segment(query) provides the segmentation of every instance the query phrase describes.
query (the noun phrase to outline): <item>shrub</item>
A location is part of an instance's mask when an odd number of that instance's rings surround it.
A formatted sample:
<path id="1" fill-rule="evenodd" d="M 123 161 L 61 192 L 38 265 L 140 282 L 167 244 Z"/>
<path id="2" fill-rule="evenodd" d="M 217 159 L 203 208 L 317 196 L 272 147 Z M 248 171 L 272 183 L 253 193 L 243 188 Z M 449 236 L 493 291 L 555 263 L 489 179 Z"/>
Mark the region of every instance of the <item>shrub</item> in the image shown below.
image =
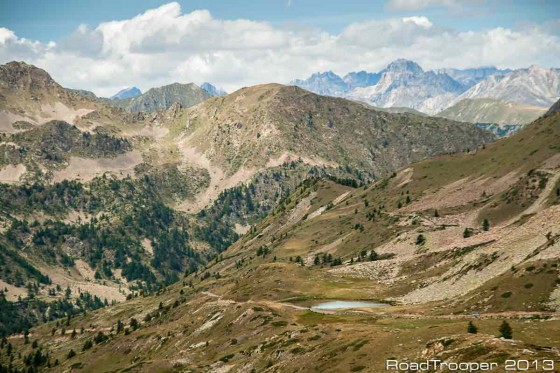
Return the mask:
<path id="1" fill-rule="evenodd" d="M 508 322 L 504 320 L 499 329 L 500 334 L 500 338 L 501 337 L 505 339 L 512 339 L 512 329 Z"/>
<path id="2" fill-rule="evenodd" d="M 512 292 L 508 291 L 501 294 L 502 299 L 503 298 L 509 298 L 512 294 Z"/>
<path id="3" fill-rule="evenodd" d="M 467 332 L 471 334 L 477 334 L 478 329 L 477 328 L 472 321 L 469 321 L 467 328 Z"/>
<path id="4" fill-rule="evenodd" d="M 82 347 L 82 351 L 85 351 L 93 347 L 93 344 L 91 340 L 87 340 L 84 344 L 83 349 Z"/>

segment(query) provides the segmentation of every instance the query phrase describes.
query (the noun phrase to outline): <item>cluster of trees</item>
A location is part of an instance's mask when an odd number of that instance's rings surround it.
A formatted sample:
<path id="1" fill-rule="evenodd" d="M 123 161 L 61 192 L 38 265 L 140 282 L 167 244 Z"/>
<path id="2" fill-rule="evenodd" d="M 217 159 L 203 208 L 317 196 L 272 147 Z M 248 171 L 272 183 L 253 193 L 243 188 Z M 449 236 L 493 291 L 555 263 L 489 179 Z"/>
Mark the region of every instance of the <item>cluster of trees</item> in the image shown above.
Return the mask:
<path id="1" fill-rule="evenodd" d="M 258 256 L 262 256 L 264 259 L 270 252 L 269 248 L 265 245 L 258 247 L 256 254 Z"/>
<path id="2" fill-rule="evenodd" d="M 71 299 L 71 291 L 68 287 L 61 298 L 48 302 L 35 298 L 26 298 L 16 302 L 11 302 L 6 299 L 4 294 L 0 292 L 0 336 L 6 336 L 11 334 L 24 332 L 37 324 L 60 319 L 65 317 L 70 318 L 75 315 L 83 313 L 90 310 L 94 310 L 108 306 L 109 302 L 87 292 L 80 293 L 76 299 Z"/>
<path id="3" fill-rule="evenodd" d="M 474 235 L 475 234 L 475 230 L 472 228 L 466 227 L 463 232 L 463 236 L 464 238 L 468 238 Z M 482 224 L 482 230 L 485 231 L 489 231 L 490 229 L 490 223 L 488 219 L 489 218 L 484 218 Z"/>
<path id="4" fill-rule="evenodd" d="M 366 249 L 362 249 L 356 259 L 356 262 L 362 262 L 367 260 L 371 261 L 375 261 L 379 259 L 379 255 L 373 249 L 368 252 Z M 354 264 L 354 259 L 352 256 L 350 263 L 350 264 Z"/>
<path id="5" fill-rule="evenodd" d="M 511 327 L 508 322 L 504 320 L 500 326 L 499 329 L 499 337 L 506 339 L 512 339 L 513 333 L 513 331 Z M 467 326 L 467 332 L 471 334 L 477 334 L 478 332 L 478 327 L 471 321 L 470 320 Z"/>
<path id="6" fill-rule="evenodd" d="M 36 184 L 19 186 L 0 185 L 7 193 L 0 196 L 0 200 L 8 201 L 7 211 L 24 213 L 31 210 L 41 210 L 48 214 L 66 213 L 74 209 L 96 216 L 88 222 L 67 223 L 49 220 L 42 223 L 14 220 L 5 237 L 16 248 L 23 248 L 23 242 L 30 238 L 35 252 L 48 262 L 69 266 L 73 266 L 73 257 L 67 254 L 63 246 L 70 236 L 80 240 L 79 251 L 72 254 L 82 256 L 96 271 L 96 279 L 111 278 L 114 269 L 121 268 L 128 281 L 137 280 L 148 283 L 149 288 L 156 288 L 159 281 L 168 284 L 177 280 L 184 270 L 208 260 L 189 246 L 189 224 L 187 220 L 165 205 L 153 187 L 129 178 L 121 180 L 99 177 L 90 182 L 85 189 L 80 183 L 67 181 L 51 185 Z M 223 250 L 238 238 L 234 231 L 223 232 L 209 225 L 202 239 Z M 145 238 L 151 239 L 154 256 L 149 263 L 140 242 Z M 50 282 L 48 278 L 36 279 L 41 282 Z"/>
<path id="7" fill-rule="evenodd" d="M 353 178 L 347 178 L 339 177 L 331 175 L 326 175 L 327 178 L 332 181 L 338 184 L 355 188 L 362 186 L 361 182 L 360 182 Z"/>
<path id="8" fill-rule="evenodd" d="M 41 126 L 37 127 L 27 131 L 16 133 L 11 136 L 11 140 L 21 146 L 25 153 L 40 159 L 44 162 L 59 163 L 63 161 L 71 154 L 93 158 L 104 157 L 132 150 L 132 146 L 128 140 L 123 138 L 117 138 L 98 131 L 94 133 L 82 132 L 75 126 L 62 121 L 53 121 Z"/>
<path id="9" fill-rule="evenodd" d="M 331 266 L 337 266 L 342 264 L 342 258 L 338 257 L 339 258 L 335 258 L 329 253 L 323 253 L 323 255 L 322 256 L 318 254 L 315 256 L 314 261 L 314 265 L 323 265 L 328 264 Z M 296 261 L 297 263 L 297 259 L 296 257 Z"/>

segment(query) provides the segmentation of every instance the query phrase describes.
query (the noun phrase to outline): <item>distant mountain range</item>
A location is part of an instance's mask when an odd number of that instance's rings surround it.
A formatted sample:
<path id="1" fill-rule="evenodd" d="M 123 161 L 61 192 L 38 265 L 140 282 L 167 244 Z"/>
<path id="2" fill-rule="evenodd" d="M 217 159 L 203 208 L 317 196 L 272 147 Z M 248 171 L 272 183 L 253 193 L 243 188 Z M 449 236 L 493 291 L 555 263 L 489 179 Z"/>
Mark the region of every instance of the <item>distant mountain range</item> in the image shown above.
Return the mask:
<path id="1" fill-rule="evenodd" d="M 428 114 L 434 114 L 440 111 L 452 99 L 464 91 L 464 86 L 445 73 L 439 73 L 431 71 L 426 72 L 417 64 L 411 61 L 401 59 L 390 64 L 382 73 L 380 79 L 375 85 L 353 89 L 347 96 L 352 99 L 367 102 L 376 106 L 387 107 L 398 106 L 412 108 Z"/>
<path id="2" fill-rule="evenodd" d="M 528 68 L 515 70 L 486 67 L 467 69 L 444 69 L 425 71 L 415 62 L 399 58 L 384 69 L 374 73 L 362 71 L 348 73 L 343 78 L 332 72 L 316 73 L 304 80 L 298 79 L 291 82 L 295 85 L 319 94 L 348 98 L 382 108 L 396 107 L 413 109 L 431 115 L 437 114 L 465 99 L 491 98 L 497 101 L 502 109 L 511 108 L 517 120 L 524 120 L 514 124 L 524 124 L 534 119 L 534 107 L 549 108 L 560 96 L 560 69 L 550 69 L 534 66 Z M 472 107 L 480 104 L 488 104 L 481 101 L 471 101 L 458 107 L 468 107 L 470 113 L 478 112 Z M 476 122 L 475 117 L 462 113 L 462 120 Z M 527 108 L 527 113 L 519 113 Z"/>

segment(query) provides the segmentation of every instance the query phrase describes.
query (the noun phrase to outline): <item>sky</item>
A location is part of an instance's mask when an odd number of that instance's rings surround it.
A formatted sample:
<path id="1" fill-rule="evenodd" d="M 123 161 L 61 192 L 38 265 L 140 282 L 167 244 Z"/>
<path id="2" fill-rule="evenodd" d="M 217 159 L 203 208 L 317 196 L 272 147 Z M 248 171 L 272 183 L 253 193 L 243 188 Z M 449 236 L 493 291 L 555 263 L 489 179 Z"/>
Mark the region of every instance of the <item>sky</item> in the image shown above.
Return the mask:
<path id="1" fill-rule="evenodd" d="M 109 96 L 126 86 L 136 86 L 143 90 L 175 82 L 210 82 L 230 92 L 244 86 L 270 82 L 287 83 L 296 78 L 304 78 L 315 72 L 331 70 L 338 74 L 361 70 L 378 71 L 397 58 L 416 60 L 424 69 L 447 68 L 466 68 L 493 65 L 502 68 L 521 68 L 534 64 L 545 67 L 560 67 L 560 0 L 266 0 L 187 0 L 174 2 L 155 0 L 56 0 L 0 0 L 0 63 L 21 60 L 45 69 L 63 86 L 90 90 L 101 96 Z"/>

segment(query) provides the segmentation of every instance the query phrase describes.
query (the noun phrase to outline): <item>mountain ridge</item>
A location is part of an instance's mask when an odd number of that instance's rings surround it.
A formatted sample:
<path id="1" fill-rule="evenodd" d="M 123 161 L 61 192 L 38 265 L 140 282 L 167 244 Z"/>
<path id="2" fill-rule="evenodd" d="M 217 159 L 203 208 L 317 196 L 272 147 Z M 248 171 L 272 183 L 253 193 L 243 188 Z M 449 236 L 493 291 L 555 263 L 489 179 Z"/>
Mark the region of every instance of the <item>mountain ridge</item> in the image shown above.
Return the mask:
<path id="1" fill-rule="evenodd" d="M 398 59 L 389 64 L 386 68 L 376 73 L 360 72 L 362 77 L 357 84 L 351 82 L 358 73 L 349 73 L 343 78 L 331 72 L 314 74 L 307 80 L 296 79 L 290 83 L 316 93 L 359 100 L 380 107 L 400 106 L 409 108 L 433 115 L 449 107 L 466 98 L 491 98 L 546 108 L 553 104 L 560 95 L 557 91 L 558 69 L 547 69 L 535 67 L 514 70 L 489 67 L 462 69 L 436 69 L 432 71 L 424 71 L 416 62 L 403 59 Z"/>
<path id="2" fill-rule="evenodd" d="M 197 104 L 212 96 L 207 91 L 192 83 L 185 84 L 176 82 L 171 84 L 150 89 L 144 93 L 137 96 L 124 99 L 115 99 L 110 101 L 111 104 L 125 109 L 131 112 L 153 112 L 155 111 L 169 109 L 173 103 L 177 102 L 183 107 L 189 107 Z"/>

